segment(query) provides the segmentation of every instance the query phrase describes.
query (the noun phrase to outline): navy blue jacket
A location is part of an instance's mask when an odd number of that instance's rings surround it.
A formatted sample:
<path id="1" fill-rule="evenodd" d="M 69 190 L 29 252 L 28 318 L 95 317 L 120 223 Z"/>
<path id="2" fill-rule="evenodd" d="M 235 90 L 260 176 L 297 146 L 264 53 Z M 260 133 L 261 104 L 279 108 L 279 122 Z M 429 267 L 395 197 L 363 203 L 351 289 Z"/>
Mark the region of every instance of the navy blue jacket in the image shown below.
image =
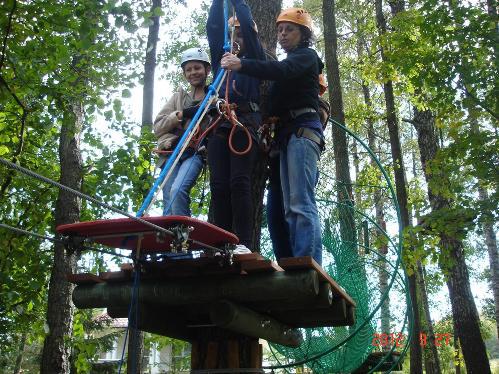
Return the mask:
<path id="1" fill-rule="evenodd" d="M 224 53 L 223 47 L 224 43 L 225 24 L 224 17 L 223 0 L 213 0 L 210 10 L 207 22 L 207 33 L 211 56 L 212 68 L 216 77 L 220 70 L 220 61 Z M 265 53 L 259 40 L 257 32 L 253 29 L 253 20 L 250 9 L 244 0 L 231 0 L 236 12 L 237 18 L 240 23 L 240 29 L 243 35 L 245 47 L 244 55 L 239 57 L 243 59 L 265 60 Z M 229 98 L 230 102 L 239 104 L 242 103 L 253 102 L 258 104 L 260 101 L 260 79 L 241 74 L 237 72 L 231 72 L 230 76 L 229 91 Z M 219 97 L 225 97 L 225 81 L 221 87 L 219 93 Z"/>
<path id="2" fill-rule="evenodd" d="M 291 109 L 298 109 L 308 107 L 314 108 L 318 113 L 319 109 L 319 82 L 318 77 L 324 66 L 317 54 L 316 51 L 308 47 L 301 47 L 299 46 L 288 53 L 286 59 L 279 61 L 261 61 L 245 59 L 241 60 L 242 67 L 240 73 L 259 78 L 263 80 L 270 80 L 275 81 L 272 87 L 270 96 L 271 106 L 270 110 L 272 115 L 281 116 L 287 115 Z"/>

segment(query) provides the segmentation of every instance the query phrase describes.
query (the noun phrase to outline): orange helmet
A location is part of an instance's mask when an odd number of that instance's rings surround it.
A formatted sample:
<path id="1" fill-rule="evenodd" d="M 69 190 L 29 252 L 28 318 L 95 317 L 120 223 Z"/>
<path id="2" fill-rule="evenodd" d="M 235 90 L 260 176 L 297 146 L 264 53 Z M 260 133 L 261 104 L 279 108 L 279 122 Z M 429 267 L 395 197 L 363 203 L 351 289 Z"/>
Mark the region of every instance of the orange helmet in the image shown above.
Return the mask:
<path id="1" fill-rule="evenodd" d="M 281 22 L 289 22 L 300 25 L 304 26 L 312 32 L 312 18 L 310 14 L 305 9 L 301 8 L 289 8 L 282 11 L 278 17 L 276 21 L 277 24 Z"/>
<path id="2" fill-rule="evenodd" d="M 237 20 L 237 16 L 235 17 L 234 17 L 231 16 L 228 21 L 228 25 L 231 27 L 240 27 L 240 23 L 238 19 Z M 256 24 L 253 20 L 253 28 L 258 34 L 258 29 Z"/>
<path id="3" fill-rule="evenodd" d="M 319 77 L 319 95 L 322 96 L 323 96 L 326 91 L 327 91 L 328 85 L 325 78 L 324 74 L 320 74 Z"/>

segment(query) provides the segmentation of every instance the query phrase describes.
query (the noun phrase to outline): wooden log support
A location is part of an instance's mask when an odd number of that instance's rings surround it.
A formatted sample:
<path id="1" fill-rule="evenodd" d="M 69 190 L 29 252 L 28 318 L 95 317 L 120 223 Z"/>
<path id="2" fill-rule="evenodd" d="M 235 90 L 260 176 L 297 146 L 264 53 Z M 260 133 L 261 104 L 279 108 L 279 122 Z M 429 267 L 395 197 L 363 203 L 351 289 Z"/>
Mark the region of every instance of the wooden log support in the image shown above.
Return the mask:
<path id="1" fill-rule="evenodd" d="M 211 320 L 219 327 L 247 336 L 258 338 L 262 338 L 268 341 L 290 347 L 297 347 L 302 343 L 303 339 L 300 331 L 283 324 L 271 317 L 257 313 L 247 308 L 228 301 L 220 301 L 212 306 L 210 313 Z"/>
<path id="2" fill-rule="evenodd" d="M 288 274 L 284 272 L 268 273 L 262 274 L 257 277 L 245 277 L 209 278 L 188 278 L 180 280 L 174 280 L 142 281 L 138 289 L 138 303 L 172 306 L 214 302 L 223 299 L 228 299 L 240 303 L 264 303 L 269 300 L 306 305 L 315 300 L 319 292 L 319 279 L 317 273 L 311 269 Z M 109 306 L 121 307 L 129 305 L 132 293 L 132 284 L 111 283 L 89 285 L 78 285 L 73 292 L 73 303 L 79 308 L 103 308 Z"/>
<path id="3" fill-rule="evenodd" d="M 309 310 L 298 309 L 294 310 L 281 311 L 273 313 L 274 317 L 283 323 L 293 326 L 306 327 L 344 326 L 348 316 L 347 308 L 355 309 L 349 305 L 348 308 L 344 299 L 335 299 L 330 307 L 326 308 Z"/>

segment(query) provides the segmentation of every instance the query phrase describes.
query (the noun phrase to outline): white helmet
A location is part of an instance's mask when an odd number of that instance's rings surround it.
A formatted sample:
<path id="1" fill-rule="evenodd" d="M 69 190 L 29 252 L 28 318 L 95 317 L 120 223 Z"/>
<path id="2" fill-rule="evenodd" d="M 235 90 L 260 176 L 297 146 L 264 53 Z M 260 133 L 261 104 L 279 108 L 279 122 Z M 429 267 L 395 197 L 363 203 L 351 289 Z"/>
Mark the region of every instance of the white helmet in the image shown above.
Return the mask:
<path id="1" fill-rule="evenodd" d="M 182 53 L 181 60 L 181 67 L 183 68 L 186 63 L 190 61 L 200 61 L 206 63 L 211 66 L 209 58 L 206 52 L 205 52 L 200 48 L 191 48 L 186 50 Z"/>

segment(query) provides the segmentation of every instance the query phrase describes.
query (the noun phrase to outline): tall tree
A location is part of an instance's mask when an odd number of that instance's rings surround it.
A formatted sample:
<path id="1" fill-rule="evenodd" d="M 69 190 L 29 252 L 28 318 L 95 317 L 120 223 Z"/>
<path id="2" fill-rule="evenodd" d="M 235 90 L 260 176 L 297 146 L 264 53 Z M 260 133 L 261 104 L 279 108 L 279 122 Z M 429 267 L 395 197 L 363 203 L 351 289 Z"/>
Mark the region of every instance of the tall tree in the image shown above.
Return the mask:
<path id="1" fill-rule="evenodd" d="M 71 301 L 72 292 L 74 287 L 66 278 L 67 274 L 74 273 L 79 255 L 77 248 L 68 247 L 57 242 L 54 246 L 54 261 L 51 274 L 48 297 L 47 322 L 49 331 L 44 343 L 40 372 L 48 374 L 57 373 L 69 373 L 71 348 L 66 338 L 72 334 L 72 328 L 74 307 Z M 59 147 L 60 165 L 61 172 L 60 183 L 76 190 L 80 190 L 83 176 L 83 169 L 80 145 L 80 140 L 83 123 L 83 105 L 75 98 L 67 102 L 63 98 L 66 114 L 62 123 Z M 57 200 L 55 214 L 55 226 L 79 221 L 80 215 L 80 199 L 70 192 L 61 189 Z M 79 59 L 75 59 L 73 67 L 77 65 Z"/>
<path id="2" fill-rule="evenodd" d="M 408 200 L 406 186 L 406 176 L 400 140 L 398 119 L 396 109 L 393 83 L 390 78 L 386 78 L 383 84 L 387 118 L 386 120 L 389 132 L 390 142 L 395 180 L 397 199 L 400 207 L 402 230 L 404 230 L 410 226 L 410 222 L 408 206 Z M 408 277 L 413 316 L 412 329 L 414 333 L 413 337 L 417 337 L 421 329 L 416 275 L 413 271 Z M 413 339 L 410 349 L 411 369 L 411 374 L 417 374 L 422 373 L 422 352 L 421 347 L 417 339 Z M 380 36 L 383 37 L 387 32 L 387 25 L 383 10 L 382 0 L 375 0 L 377 24 Z M 385 53 L 385 49 L 382 44 L 380 48 L 381 58 L 383 62 L 388 62 Z"/>
<path id="3" fill-rule="evenodd" d="M 325 50 L 325 58 L 327 74 L 329 84 L 328 88 L 331 108 L 331 117 L 340 123 L 345 124 L 345 118 L 339 66 L 337 53 L 338 45 L 338 38 L 336 25 L 335 2 L 333 1 L 324 0 L 322 4 Z M 332 126 L 332 132 L 334 152 L 335 169 L 337 184 L 337 195 L 339 206 L 353 206 L 353 202 L 352 183 L 350 173 L 349 159 L 347 139 L 347 135 L 343 130 L 336 126 Z M 357 241 L 353 209 L 340 209 L 340 231 L 343 241 L 354 244 Z"/>
<path id="4" fill-rule="evenodd" d="M 416 108 L 413 122 L 418 134 L 418 141 L 423 168 L 428 187 L 428 194 L 434 216 L 427 218 L 426 226 L 436 228 L 440 241 L 440 247 L 446 262 L 440 261 L 440 266 L 447 276 L 447 285 L 451 302 L 453 317 L 456 329 L 455 333 L 459 336 L 468 373 L 491 373 L 484 342 L 481 336 L 479 318 L 470 286 L 468 270 L 465 261 L 462 237 L 463 227 L 467 218 L 463 211 L 454 207 L 452 200 L 435 190 L 436 182 L 446 184 L 447 177 L 442 169 L 437 168 L 431 164 L 436 161 L 439 148 L 434 117 L 430 110 L 422 111 Z M 442 212 L 447 212 L 447 218 L 442 217 Z M 457 220 L 456 214 L 461 217 Z"/>

